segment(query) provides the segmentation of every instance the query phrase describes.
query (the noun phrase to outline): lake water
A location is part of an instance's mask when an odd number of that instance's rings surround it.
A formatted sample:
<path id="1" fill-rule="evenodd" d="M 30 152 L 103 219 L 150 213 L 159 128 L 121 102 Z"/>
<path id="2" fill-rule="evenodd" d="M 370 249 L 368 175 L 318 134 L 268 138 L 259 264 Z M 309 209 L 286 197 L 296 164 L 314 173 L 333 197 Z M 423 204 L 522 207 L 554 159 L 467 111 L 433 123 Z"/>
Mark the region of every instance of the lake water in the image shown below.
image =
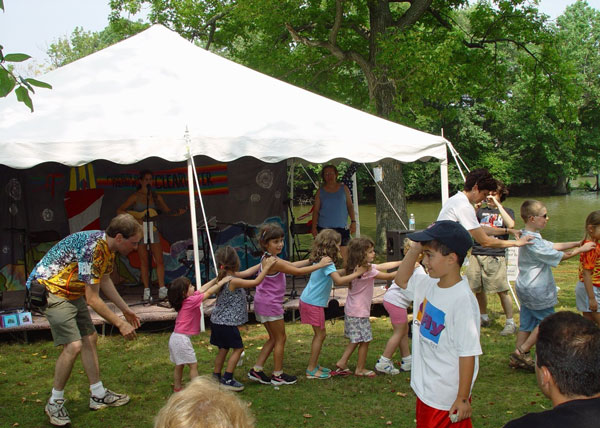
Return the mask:
<path id="1" fill-rule="evenodd" d="M 545 204 L 548 210 L 549 220 L 547 226 L 542 232 L 542 236 L 549 241 L 556 242 L 576 241 L 583 238 L 585 219 L 591 211 L 600 210 L 600 192 L 591 192 L 575 191 L 566 196 L 513 197 L 509 196 L 502 205 L 511 208 L 515 211 L 516 223 L 517 228 L 523 228 L 523 222 L 519 214 L 519 210 L 523 201 L 527 199 L 536 199 Z M 435 221 L 441 208 L 441 201 L 416 201 L 408 203 L 408 212 L 415 215 L 417 230 L 427 227 L 431 222 Z M 360 205 L 360 214 L 361 232 L 371 237 L 375 237 L 375 205 Z M 294 209 L 296 215 L 302 214 L 309 210 L 310 206 L 298 207 Z"/>

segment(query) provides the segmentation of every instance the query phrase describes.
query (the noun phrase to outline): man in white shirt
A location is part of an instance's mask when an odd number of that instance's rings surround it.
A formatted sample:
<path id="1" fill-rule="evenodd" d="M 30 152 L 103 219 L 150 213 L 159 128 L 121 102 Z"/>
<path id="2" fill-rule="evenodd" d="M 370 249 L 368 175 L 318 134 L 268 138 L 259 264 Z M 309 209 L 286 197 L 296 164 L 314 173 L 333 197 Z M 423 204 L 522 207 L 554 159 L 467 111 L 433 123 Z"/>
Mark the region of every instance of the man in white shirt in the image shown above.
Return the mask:
<path id="1" fill-rule="evenodd" d="M 489 195 L 490 191 L 495 191 L 497 188 L 497 182 L 486 169 L 474 169 L 466 177 L 463 191 L 459 192 L 447 200 L 443 205 L 442 209 L 439 214 L 437 220 L 448 220 L 459 222 L 470 234 L 473 239 L 483 247 L 497 248 L 518 247 L 528 244 L 530 237 L 522 237 L 514 241 L 497 239 L 489 235 L 503 235 L 509 232 L 516 233 L 515 229 L 502 228 L 482 227 L 477 219 L 475 210 L 473 204 L 481 202 Z"/>

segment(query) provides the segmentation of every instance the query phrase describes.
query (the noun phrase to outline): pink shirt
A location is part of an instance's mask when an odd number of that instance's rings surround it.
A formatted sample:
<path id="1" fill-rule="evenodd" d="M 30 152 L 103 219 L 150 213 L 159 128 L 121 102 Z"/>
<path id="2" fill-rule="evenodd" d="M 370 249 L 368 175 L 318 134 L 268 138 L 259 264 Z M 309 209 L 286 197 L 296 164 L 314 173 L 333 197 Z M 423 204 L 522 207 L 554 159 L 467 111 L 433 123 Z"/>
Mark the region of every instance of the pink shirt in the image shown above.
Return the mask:
<path id="1" fill-rule="evenodd" d="M 184 300 L 181 308 L 177 315 L 175 325 L 174 332 L 177 333 L 189 335 L 198 335 L 200 331 L 200 321 L 201 313 L 200 308 L 205 294 L 199 291 L 195 291 L 193 295 L 188 297 Z"/>
<path id="2" fill-rule="evenodd" d="M 371 303 L 373 297 L 375 276 L 380 272 L 371 265 L 369 270 L 358 278 L 352 281 L 348 294 L 345 306 L 345 313 L 347 316 L 364 318 L 370 316 Z"/>

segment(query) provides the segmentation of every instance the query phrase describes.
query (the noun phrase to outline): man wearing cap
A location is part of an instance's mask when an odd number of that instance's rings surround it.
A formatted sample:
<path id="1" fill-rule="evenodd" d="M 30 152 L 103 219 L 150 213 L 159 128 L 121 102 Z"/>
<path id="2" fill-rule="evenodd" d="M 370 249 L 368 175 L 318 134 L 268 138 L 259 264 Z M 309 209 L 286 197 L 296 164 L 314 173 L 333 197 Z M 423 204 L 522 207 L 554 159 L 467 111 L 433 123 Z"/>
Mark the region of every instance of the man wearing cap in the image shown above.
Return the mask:
<path id="1" fill-rule="evenodd" d="M 397 272 L 395 282 L 401 287 L 414 286 L 414 301 L 415 315 L 413 326 L 411 386 L 417 396 L 417 406 L 416 410 L 417 428 L 428 427 L 471 428 L 471 390 L 478 372 L 478 356 L 482 353 L 479 339 L 480 329 L 478 304 L 466 280 L 461 277 L 460 268 L 472 244 L 471 236 L 463 226 L 455 221 L 436 221 L 426 230 L 407 235 L 413 242 Z M 428 275 L 412 275 L 415 263 L 423 252 L 423 263 L 428 271 Z"/>
<path id="2" fill-rule="evenodd" d="M 586 428 L 599 427 L 600 421 L 600 329 L 592 322 L 572 312 L 563 311 L 548 316 L 540 323 L 536 349 L 537 356 L 535 370 L 539 389 L 552 401 L 553 409 L 525 415 L 508 423 L 504 428 L 539 427 L 547 428 L 570 427 Z"/>
<path id="3" fill-rule="evenodd" d="M 519 247 L 528 244 L 531 237 L 525 236 L 513 241 L 509 240 L 497 239 L 488 235 L 504 235 L 510 232 L 514 234 L 518 234 L 517 230 L 506 228 L 482 227 L 477 219 L 476 212 L 473 205 L 483 201 L 488 196 L 490 192 L 497 190 L 497 182 L 486 169 L 474 169 L 466 177 L 463 191 L 459 192 L 447 200 L 444 204 L 438 216 L 437 220 L 449 220 L 458 222 L 469 232 L 473 239 L 482 246 L 488 248 L 496 248 Z"/>

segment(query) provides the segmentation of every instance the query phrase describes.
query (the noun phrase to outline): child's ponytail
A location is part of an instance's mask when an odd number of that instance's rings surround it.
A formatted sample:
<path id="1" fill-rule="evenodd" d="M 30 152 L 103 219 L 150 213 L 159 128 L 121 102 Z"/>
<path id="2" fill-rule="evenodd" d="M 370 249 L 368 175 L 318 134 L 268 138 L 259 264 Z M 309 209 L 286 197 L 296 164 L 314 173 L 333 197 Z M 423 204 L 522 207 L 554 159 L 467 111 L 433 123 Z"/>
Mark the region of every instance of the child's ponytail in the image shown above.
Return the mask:
<path id="1" fill-rule="evenodd" d="M 218 267 L 218 271 L 217 280 L 219 281 L 224 278 L 227 274 L 227 272 L 235 272 L 239 270 L 240 264 L 240 260 L 234 248 L 230 246 L 226 246 L 218 249 L 215 255 L 216 260 Z"/>

